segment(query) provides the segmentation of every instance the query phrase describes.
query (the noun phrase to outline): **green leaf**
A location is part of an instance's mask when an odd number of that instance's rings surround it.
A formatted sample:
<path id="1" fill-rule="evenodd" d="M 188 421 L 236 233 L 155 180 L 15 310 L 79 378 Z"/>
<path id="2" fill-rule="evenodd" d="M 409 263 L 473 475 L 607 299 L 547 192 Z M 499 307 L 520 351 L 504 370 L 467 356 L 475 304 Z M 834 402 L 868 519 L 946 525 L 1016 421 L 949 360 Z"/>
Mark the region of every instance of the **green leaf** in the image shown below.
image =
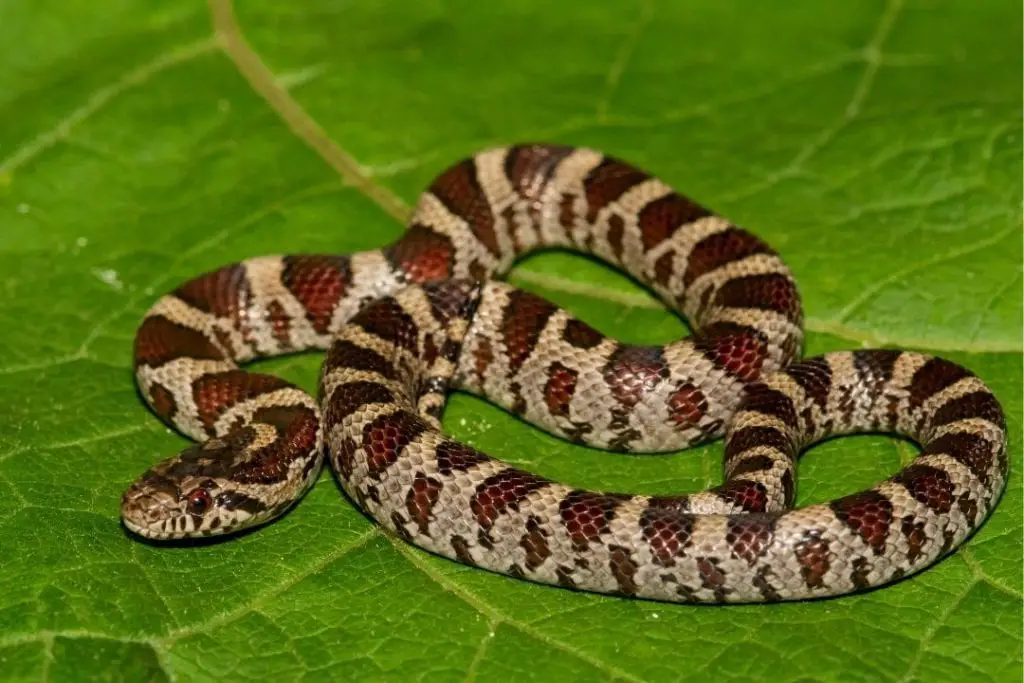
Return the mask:
<path id="1" fill-rule="evenodd" d="M 732 1 L 508 2 L 240 2 L 238 26 L 220 0 L 211 12 L 198 2 L 33 2 L 15 0 L 0 6 L 0 224 L 0 676 L 5 680 L 537 680 L 1020 681 L 1022 669 L 1021 7 L 1006 0 L 972 3 L 943 0 L 765 3 Z M 130 369 L 133 332 L 147 306 L 177 282 L 234 259 L 273 252 L 362 250 L 383 246 L 401 233 L 408 208 L 437 171 L 484 146 L 532 139 L 590 145 L 627 159 L 766 238 L 794 268 L 806 302 L 809 353 L 882 344 L 940 353 L 977 371 L 1002 400 L 1010 421 L 1012 473 L 1009 489 L 991 520 L 961 551 L 917 577 L 869 594 L 804 604 L 696 608 L 573 593 L 460 567 L 385 537 L 344 498 L 328 473 L 299 507 L 276 524 L 226 543 L 189 548 L 149 546 L 125 536 L 118 523 L 118 495 L 139 472 L 186 444 L 148 412 L 136 394 Z M 452 434 L 537 472 L 579 485 L 651 493 L 696 491 L 720 480 L 721 443 L 662 458 L 638 458 L 573 448 L 478 400 L 456 394 L 443 421 Z M 548 253 L 525 259 L 509 279 L 559 302 L 607 333 L 634 342 L 666 342 L 687 331 L 683 324 L 620 274 L 574 255 Z M 801 466 L 799 504 L 821 501 L 871 485 L 913 457 L 914 448 L 892 438 L 864 436 L 837 440 L 814 449 Z M 312 354 L 260 364 L 313 390 L 320 358 Z"/>

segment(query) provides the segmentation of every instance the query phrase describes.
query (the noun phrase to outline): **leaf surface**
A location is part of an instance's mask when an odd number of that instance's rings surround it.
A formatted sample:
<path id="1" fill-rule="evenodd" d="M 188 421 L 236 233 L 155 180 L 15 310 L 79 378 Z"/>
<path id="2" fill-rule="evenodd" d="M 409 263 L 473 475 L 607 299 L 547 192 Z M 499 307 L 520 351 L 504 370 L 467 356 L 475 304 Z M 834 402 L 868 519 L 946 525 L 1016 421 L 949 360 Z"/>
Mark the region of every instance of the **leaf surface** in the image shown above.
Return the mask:
<path id="1" fill-rule="evenodd" d="M 1008 1 L 898 0 L 853 3 L 631 2 L 470 2 L 286 3 L 252 0 L 237 7 L 181 2 L 41 3 L 21 0 L 0 5 L 0 185 L 0 676 L 5 680 L 527 680 L 1019 681 L 1022 673 L 1021 366 L 1021 7 Z M 376 249 L 396 238 L 418 193 L 447 165 L 485 146 L 533 140 L 589 145 L 631 161 L 768 240 L 793 267 L 805 299 L 809 353 L 887 344 L 941 354 L 974 370 L 994 389 L 1009 416 L 1012 478 L 997 513 L 963 550 L 917 577 L 869 594 L 805 604 L 698 608 L 578 594 L 468 569 L 388 539 L 344 498 L 328 473 L 295 511 L 260 532 L 200 548 L 159 548 L 127 538 L 118 524 L 118 495 L 138 473 L 186 444 L 144 409 L 130 371 L 133 332 L 147 306 L 176 283 L 232 260 L 266 253 Z M 531 470 L 581 486 L 659 493 L 699 490 L 720 481 L 721 443 L 660 458 L 637 458 L 577 448 L 540 433 L 477 399 L 455 394 L 443 420 L 451 434 Z M 686 333 L 685 324 L 619 273 L 569 254 L 547 253 L 526 258 L 509 277 L 625 341 L 660 344 Z M 838 439 L 814 448 L 801 465 L 798 504 L 823 501 L 871 485 L 914 457 L 914 447 L 884 436 Z M 312 354 L 259 364 L 313 390 L 321 357 Z"/>

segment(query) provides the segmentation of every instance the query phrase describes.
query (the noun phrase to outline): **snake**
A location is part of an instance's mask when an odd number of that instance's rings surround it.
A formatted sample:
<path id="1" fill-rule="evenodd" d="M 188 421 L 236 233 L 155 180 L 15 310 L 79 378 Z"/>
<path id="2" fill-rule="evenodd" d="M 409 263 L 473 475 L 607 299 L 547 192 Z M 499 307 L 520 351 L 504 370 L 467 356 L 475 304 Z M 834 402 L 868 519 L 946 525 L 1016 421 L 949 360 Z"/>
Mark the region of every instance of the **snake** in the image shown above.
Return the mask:
<path id="1" fill-rule="evenodd" d="M 765 241 L 625 161 L 586 147 L 531 143 L 485 149 L 444 169 L 419 197 L 404 234 L 385 248 L 349 254 L 303 253 L 252 257 L 197 276 L 155 301 L 136 331 L 133 366 L 138 391 L 155 415 L 197 443 L 143 472 L 121 496 L 121 521 L 130 532 L 156 542 L 222 536 L 268 524 L 292 508 L 309 491 L 327 460 L 347 498 L 391 535 L 430 553 L 517 579 L 589 592 L 681 603 L 758 603 L 833 597 L 882 587 L 923 570 L 957 549 L 988 517 L 1004 491 L 1008 470 L 1005 416 L 997 398 L 975 373 L 945 358 L 896 349 L 841 350 L 801 360 L 804 313 L 793 272 Z M 724 438 L 724 483 L 702 492 L 656 496 L 589 490 L 530 473 L 445 435 L 441 422 L 448 393 L 457 390 L 479 396 L 550 434 L 596 449 L 653 456 Z M 623 270 L 686 319 L 693 334 L 662 346 L 629 344 L 612 339 L 548 300 L 499 280 L 525 254 L 548 248 L 583 253 Z M 831 437 L 872 432 L 892 433 L 920 446 L 914 461 L 868 490 L 794 509 L 797 461 L 809 447 Z M 240 368 L 249 361 L 309 350 L 326 350 L 315 396 L 280 378 Z"/>

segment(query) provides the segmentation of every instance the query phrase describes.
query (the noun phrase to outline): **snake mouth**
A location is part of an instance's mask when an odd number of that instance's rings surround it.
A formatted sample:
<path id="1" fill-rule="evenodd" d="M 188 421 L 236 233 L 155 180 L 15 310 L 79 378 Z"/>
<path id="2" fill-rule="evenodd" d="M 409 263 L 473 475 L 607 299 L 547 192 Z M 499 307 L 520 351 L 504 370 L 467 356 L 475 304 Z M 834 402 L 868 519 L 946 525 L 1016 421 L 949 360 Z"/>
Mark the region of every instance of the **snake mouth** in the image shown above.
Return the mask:
<path id="1" fill-rule="evenodd" d="M 201 524 L 190 515 L 176 509 L 168 513 L 162 513 L 156 508 L 134 505 L 127 505 L 122 507 L 121 520 L 125 528 L 132 533 L 151 540 L 180 540 L 188 538 L 209 536 L 212 532 L 207 529 L 202 529 Z"/>
<path id="2" fill-rule="evenodd" d="M 127 530 L 134 534 L 148 539 L 157 540 L 168 540 L 173 539 L 171 535 L 163 531 L 146 526 L 142 526 L 133 522 L 127 515 L 122 515 L 121 519 L 122 523 Z"/>
<path id="3" fill-rule="evenodd" d="M 184 536 L 183 531 L 187 532 L 188 523 L 184 520 L 189 516 L 182 513 L 176 487 L 152 487 L 152 479 L 143 479 L 132 484 L 122 495 L 120 509 L 121 521 L 130 532 L 146 538 L 158 540 L 180 538 Z"/>
<path id="4" fill-rule="evenodd" d="M 165 481 L 159 486 L 152 486 L 152 479 L 142 478 L 131 485 L 122 495 L 120 509 L 121 522 L 129 532 L 147 539 L 164 541 L 193 540 L 229 534 L 262 520 L 259 516 L 247 510 L 227 508 L 223 504 L 227 502 L 237 503 L 251 500 L 244 496 L 218 496 L 218 503 L 201 512 L 188 510 L 190 496 L 180 496 L 178 486 L 168 486 Z"/>

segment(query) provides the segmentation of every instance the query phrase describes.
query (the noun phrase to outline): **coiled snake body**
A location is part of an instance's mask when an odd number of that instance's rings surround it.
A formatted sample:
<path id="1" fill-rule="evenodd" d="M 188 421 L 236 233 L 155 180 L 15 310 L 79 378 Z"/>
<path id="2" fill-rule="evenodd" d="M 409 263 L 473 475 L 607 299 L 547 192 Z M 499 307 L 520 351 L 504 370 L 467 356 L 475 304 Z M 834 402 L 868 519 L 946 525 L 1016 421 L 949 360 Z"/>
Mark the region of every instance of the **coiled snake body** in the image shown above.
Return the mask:
<path id="1" fill-rule="evenodd" d="M 920 570 L 955 548 L 987 517 L 1002 491 L 1007 475 L 1005 420 L 997 400 L 979 379 L 958 364 L 913 352 L 874 350 L 835 353 L 797 362 L 802 344 L 802 306 L 787 265 L 764 242 L 628 164 L 585 148 L 521 145 L 482 152 L 447 169 L 423 194 L 404 237 L 384 249 L 351 255 L 294 255 L 253 258 L 198 277 L 160 299 L 146 315 L 135 340 L 135 369 L 140 391 L 156 414 L 201 443 L 145 472 L 122 496 L 122 520 L 131 531 L 156 540 L 222 534 L 273 520 L 297 501 L 317 479 L 325 450 L 345 491 L 365 512 L 411 544 L 468 564 L 535 581 L 599 592 L 683 602 L 758 602 L 823 597 L 879 586 Z M 725 482 L 712 490 L 685 496 L 655 497 L 579 490 L 518 469 L 444 436 L 438 419 L 452 387 L 480 395 L 551 433 L 599 448 L 640 452 L 673 451 L 725 435 Z M 541 247 L 562 247 L 588 253 L 627 271 L 686 317 L 695 335 L 661 347 L 630 346 L 608 338 L 545 300 L 491 279 L 506 272 L 520 255 Z M 871 489 L 824 504 L 793 510 L 796 459 L 804 449 L 825 437 L 864 431 L 886 431 L 908 436 L 924 448 L 911 465 Z M 239 362 L 308 349 L 328 349 L 316 399 L 278 378 L 240 370 Z"/>

